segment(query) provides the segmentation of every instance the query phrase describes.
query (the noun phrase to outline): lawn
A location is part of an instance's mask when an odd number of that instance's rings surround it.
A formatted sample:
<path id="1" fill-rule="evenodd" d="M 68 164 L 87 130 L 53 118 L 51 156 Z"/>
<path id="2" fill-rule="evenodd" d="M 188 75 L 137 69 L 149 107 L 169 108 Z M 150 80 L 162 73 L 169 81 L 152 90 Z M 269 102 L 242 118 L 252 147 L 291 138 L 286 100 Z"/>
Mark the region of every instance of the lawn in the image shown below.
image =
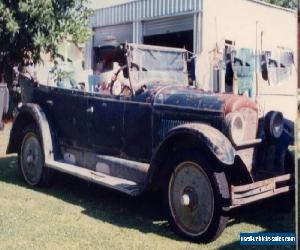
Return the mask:
<path id="1" fill-rule="evenodd" d="M 266 201 L 232 211 L 229 223 L 222 236 L 216 241 L 204 246 L 183 241 L 172 233 L 162 215 L 159 198 L 154 195 L 149 194 L 137 199 L 133 199 L 123 195 L 63 174 L 57 174 L 54 186 L 47 189 L 30 189 L 18 176 L 15 155 L 6 156 L 5 152 L 8 139 L 10 126 L 6 126 L 5 131 L 0 132 L 0 249 L 125 249 L 202 249 L 246 249 L 239 246 L 239 232 L 261 232 L 265 231 L 276 232 L 294 231 L 295 226 L 293 213 L 280 213 L 273 211 L 266 206 Z"/>

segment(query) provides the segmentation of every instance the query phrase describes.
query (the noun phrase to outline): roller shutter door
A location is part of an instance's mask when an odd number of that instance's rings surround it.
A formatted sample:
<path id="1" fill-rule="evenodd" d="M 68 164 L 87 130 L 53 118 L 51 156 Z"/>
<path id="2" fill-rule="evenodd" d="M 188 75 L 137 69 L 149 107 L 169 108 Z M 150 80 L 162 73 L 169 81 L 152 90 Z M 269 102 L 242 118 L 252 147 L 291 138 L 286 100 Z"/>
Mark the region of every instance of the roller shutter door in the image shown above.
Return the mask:
<path id="1" fill-rule="evenodd" d="M 131 24 L 123 24 L 121 25 L 108 26 L 104 27 L 96 28 L 94 32 L 94 39 L 93 43 L 94 47 L 101 46 L 109 36 L 113 36 L 116 37 L 117 41 L 121 43 L 130 42 L 132 42 L 133 38 L 133 25 Z"/>
<path id="2" fill-rule="evenodd" d="M 172 33 L 190 30 L 193 30 L 194 24 L 194 20 L 193 15 L 189 15 L 185 16 L 177 17 L 158 19 L 157 20 L 145 21 L 143 24 L 143 35 L 145 36 L 149 36 L 163 34 Z"/>

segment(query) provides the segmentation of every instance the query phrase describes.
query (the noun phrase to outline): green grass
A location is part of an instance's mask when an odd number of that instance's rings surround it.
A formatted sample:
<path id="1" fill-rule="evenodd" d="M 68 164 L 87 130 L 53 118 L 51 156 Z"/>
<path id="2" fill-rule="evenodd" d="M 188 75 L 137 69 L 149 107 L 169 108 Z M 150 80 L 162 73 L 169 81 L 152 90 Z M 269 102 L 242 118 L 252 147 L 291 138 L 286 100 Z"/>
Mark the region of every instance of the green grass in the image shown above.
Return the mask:
<path id="1" fill-rule="evenodd" d="M 123 249 L 199 249 L 203 248 L 208 249 L 246 249 L 239 246 L 239 232 L 261 232 L 265 231 L 274 232 L 294 231 L 294 213 L 277 213 L 273 211 L 263 202 L 231 211 L 229 224 L 219 239 L 212 243 L 204 246 L 184 241 L 173 234 L 163 217 L 158 197 L 149 194 L 137 199 L 133 199 L 123 195 L 63 174 L 58 174 L 53 187 L 46 189 L 31 189 L 19 178 L 16 165 L 16 156 L 5 156 L 5 150 L 9 135 L 10 126 L 6 126 L 6 130 L 0 133 L 0 249 Z"/>

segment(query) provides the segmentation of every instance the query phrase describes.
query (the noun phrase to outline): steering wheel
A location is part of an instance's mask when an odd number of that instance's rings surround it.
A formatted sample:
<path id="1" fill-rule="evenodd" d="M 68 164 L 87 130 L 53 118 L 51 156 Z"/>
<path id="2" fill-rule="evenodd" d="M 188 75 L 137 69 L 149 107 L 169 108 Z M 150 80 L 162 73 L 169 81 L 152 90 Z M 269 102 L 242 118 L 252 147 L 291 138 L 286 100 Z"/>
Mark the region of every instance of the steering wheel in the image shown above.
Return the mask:
<path id="1" fill-rule="evenodd" d="M 133 62 L 131 62 L 131 68 L 135 68 L 139 71 L 140 70 L 140 66 L 137 64 Z M 146 68 L 142 67 L 142 71 L 148 71 Z"/>
<path id="2" fill-rule="evenodd" d="M 114 75 L 111 80 L 110 85 L 110 91 L 111 95 L 118 96 L 124 95 L 125 96 L 132 96 L 133 94 L 133 93 L 130 87 L 122 82 L 118 79 L 119 73 L 125 69 L 126 67 L 127 69 L 127 65 L 120 67 Z"/>

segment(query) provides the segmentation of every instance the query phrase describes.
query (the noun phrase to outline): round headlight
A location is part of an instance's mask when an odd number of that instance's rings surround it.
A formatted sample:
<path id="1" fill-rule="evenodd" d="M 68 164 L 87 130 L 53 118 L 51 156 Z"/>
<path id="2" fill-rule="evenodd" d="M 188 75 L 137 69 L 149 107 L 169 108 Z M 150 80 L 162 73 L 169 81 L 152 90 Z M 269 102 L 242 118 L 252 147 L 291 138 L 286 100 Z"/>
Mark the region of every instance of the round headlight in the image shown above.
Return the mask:
<path id="1" fill-rule="evenodd" d="M 272 111 L 268 113 L 267 114 L 265 118 L 265 130 L 268 136 L 270 136 L 276 139 L 278 139 L 282 134 L 284 125 L 283 124 L 283 114 L 280 112 Z"/>
<path id="2" fill-rule="evenodd" d="M 232 142 L 236 145 L 240 144 L 243 140 L 245 131 L 245 122 L 243 116 L 239 113 L 231 113 L 226 116 L 226 117 L 228 129 L 228 134 Z"/>

